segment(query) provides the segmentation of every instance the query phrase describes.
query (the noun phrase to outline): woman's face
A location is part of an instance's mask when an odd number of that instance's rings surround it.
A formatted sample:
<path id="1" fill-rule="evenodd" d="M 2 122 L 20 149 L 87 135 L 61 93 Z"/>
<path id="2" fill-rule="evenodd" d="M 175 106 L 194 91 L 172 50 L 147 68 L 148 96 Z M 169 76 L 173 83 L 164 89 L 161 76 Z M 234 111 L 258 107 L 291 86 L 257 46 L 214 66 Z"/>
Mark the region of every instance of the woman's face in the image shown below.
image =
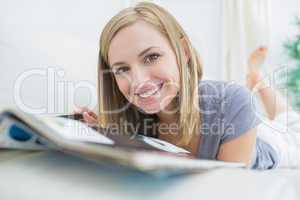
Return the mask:
<path id="1" fill-rule="evenodd" d="M 141 20 L 133 24 L 120 30 L 112 40 L 108 53 L 108 60 L 110 68 L 113 73 L 120 91 L 129 101 L 144 111 L 149 114 L 157 113 L 165 109 L 169 105 L 176 95 L 179 90 L 179 72 L 175 54 L 168 41 L 167 38 L 150 24 Z"/>

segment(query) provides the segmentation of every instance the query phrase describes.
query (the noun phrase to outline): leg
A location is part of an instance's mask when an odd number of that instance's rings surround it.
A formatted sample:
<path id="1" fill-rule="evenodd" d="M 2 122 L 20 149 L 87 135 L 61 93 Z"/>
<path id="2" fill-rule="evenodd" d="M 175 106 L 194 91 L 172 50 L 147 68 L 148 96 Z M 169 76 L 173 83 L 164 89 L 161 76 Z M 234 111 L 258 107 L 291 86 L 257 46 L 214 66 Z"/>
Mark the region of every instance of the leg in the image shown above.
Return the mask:
<path id="1" fill-rule="evenodd" d="M 265 47 L 261 47 L 257 49 L 250 55 L 250 57 L 248 61 L 248 65 L 247 84 L 250 90 L 252 90 L 255 86 L 258 90 L 259 96 L 262 102 L 270 120 L 274 120 L 277 115 L 289 109 L 288 105 L 277 91 L 276 91 L 263 80 L 261 73 L 260 68 L 264 61 L 267 54 L 267 48 Z"/>

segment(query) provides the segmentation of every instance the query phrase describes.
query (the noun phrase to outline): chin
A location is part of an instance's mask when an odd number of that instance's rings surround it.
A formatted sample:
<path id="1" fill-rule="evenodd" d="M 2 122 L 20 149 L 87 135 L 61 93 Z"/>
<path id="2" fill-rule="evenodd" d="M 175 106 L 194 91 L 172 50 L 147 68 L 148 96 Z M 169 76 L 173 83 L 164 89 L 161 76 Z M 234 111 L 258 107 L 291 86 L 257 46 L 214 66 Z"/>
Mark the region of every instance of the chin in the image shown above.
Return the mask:
<path id="1" fill-rule="evenodd" d="M 159 109 L 148 109 L 140 108 L 138 109 L 144 113 L 149 114 L 156 114 L 160 112 L 162 110 L 158 108 Z"/>

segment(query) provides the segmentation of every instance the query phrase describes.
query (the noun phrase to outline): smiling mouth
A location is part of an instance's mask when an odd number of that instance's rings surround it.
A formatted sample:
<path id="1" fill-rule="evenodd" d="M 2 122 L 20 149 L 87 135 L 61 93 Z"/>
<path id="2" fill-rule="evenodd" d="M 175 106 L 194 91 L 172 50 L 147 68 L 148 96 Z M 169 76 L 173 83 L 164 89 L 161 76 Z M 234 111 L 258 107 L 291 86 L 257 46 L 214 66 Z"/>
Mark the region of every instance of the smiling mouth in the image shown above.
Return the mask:
<path id="1" fill-rule="evenodd" d="M 154 95 L 158 93 L 161 89 L 163 86 L 164 82 L 162 82 L 162 83 L 158 85 L 159 86 L 155 88 L 142 93 L 136 94 L 137 96 L 144 99 Z"/>

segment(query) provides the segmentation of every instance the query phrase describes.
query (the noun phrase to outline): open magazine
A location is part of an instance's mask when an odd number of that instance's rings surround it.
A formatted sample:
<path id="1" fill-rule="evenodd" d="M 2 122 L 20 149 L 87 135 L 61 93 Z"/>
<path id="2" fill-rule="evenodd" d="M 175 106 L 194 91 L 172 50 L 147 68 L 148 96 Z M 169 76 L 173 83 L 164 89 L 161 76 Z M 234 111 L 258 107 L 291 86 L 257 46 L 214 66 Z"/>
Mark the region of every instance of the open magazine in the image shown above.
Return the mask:
<path id="1" fill-rule="evenodd" d="M 183 173 L 200 172 L 223 167 L 234 168 L 242 168 L 246 166 L 242 163 L 237 163 L 198 159 L 194 159 L 189 152 L 165 141 L 160 140 L 156 138 L 139 135 L 133 137 L 120 134 L 110 134 L 109 129 L 95 129 L 78 120 L 64 117 L 42 117 L 29 114 L 12 109 L 10 110 L 5 110 L 0 113 L 0 148 L 47 151 L 58 151 L 82 157 L 83 158 L 99 162 L 105 162 L 135 169 L 140 171 L 153 173 L 157 172 L 162 173 L 178 172 Z"/>

